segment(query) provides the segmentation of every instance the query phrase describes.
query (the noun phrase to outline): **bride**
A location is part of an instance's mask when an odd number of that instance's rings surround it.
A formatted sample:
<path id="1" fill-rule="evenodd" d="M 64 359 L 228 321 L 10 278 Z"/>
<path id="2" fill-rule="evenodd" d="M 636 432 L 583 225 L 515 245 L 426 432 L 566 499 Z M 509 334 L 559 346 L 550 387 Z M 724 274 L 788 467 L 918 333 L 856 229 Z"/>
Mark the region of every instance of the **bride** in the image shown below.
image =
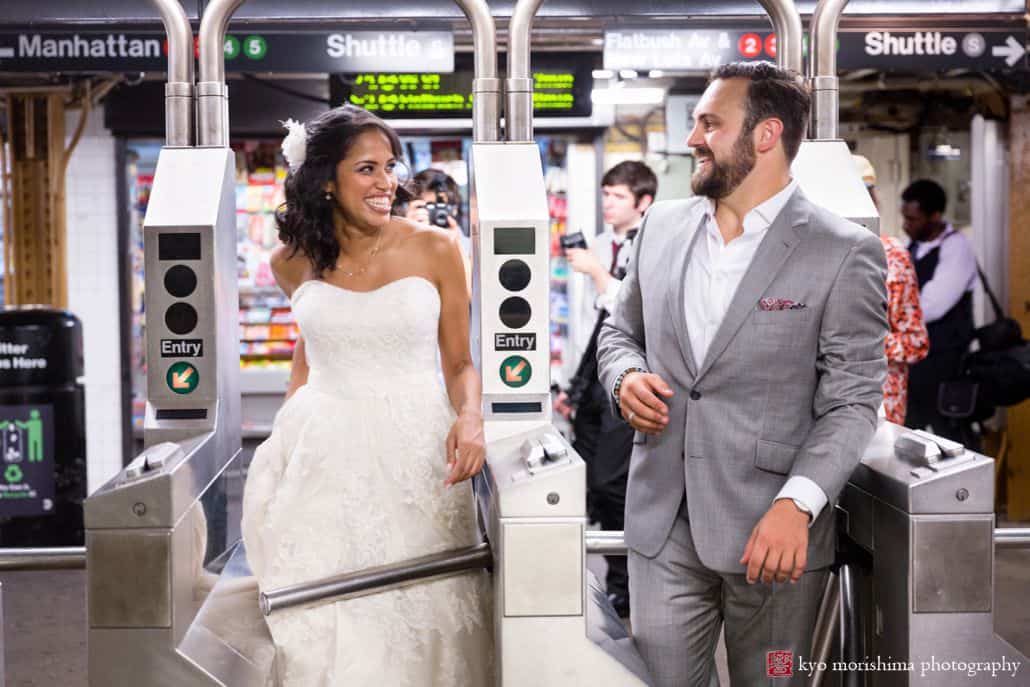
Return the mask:
<path id="1" fill-rule="evenodd" d="M 243 534 L 250 564 L 262 589 L 272 589 L 479 543 L 469 479 L 481 469 L 485 457 L 480 383 L 469 352 L 469 300 L 457 235 L 390 215 L 399 188 L 396 170 L 403 152 L 398 137 L 380 118 L 348 104 L 321 115 L 306 127 L 291 121 L 283 149 L 291 170 L 277 221 L 284 245 L 271 259 L 276 279 L 289 297 L 300 329 L 286 402 L 276 417 L 270 437 L 254 452 L 243 499 Z M 347 601 L 279 612 L 267 618 L 278 651 L 279 677 L 285 687 L 485 687 L 493 683 L 489 585 L 484 573 L 471 573 Z M 447 389 L 438 380 L 438 350 Z"/>

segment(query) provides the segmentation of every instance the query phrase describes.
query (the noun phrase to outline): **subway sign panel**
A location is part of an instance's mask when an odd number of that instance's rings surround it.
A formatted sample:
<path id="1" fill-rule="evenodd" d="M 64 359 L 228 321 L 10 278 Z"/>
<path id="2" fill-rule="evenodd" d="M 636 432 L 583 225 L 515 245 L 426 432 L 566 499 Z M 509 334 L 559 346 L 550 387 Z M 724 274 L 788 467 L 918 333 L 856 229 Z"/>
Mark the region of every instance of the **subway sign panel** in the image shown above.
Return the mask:
<path id="1" fill-rule="evenodd" d="M 448 73 L 454 70 L 453 34 L 446 31 L 335 31 L 331 32 L 271 32 L 233 33 L 226 36 L 224 50 L 227 70 L 239 72 L 349 72 L 375 70 Z M 167 43 L 163 34 L 112 32 L 0 32 L 0 72 L 40 72 L 165 71 L 167 67 Z"/>
<path id="2" fill-rule="evenodd" d="M 838 35 L 838 69 L 872 69 L 910 71 L 930 71 L 962 68 L 983 71 L 1028 70 L 1026 30 L 992 29 L 933 31 L 893 30 L 842 31 Z M 728 61 L 776 60 L 776 35 L 769 30 L 713 29 L 659 29 L 643 28 L 606 30 L 604 41 L 604 68 L 610 70 L 708 71 Z M 803 46 L 806 56 L 808 47 L 806 35 Z"/>

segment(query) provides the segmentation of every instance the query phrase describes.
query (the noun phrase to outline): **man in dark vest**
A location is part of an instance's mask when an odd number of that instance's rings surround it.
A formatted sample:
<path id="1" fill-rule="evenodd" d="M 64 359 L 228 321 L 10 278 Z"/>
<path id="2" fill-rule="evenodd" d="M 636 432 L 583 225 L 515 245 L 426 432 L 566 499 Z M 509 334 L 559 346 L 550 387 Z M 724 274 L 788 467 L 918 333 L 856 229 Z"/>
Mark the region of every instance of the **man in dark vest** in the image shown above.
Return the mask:
<path id="1" fill-rule="evenodd" d="M 903 229 L 912 241 L 909 246 L 919 285 L 921 306 L 929 334 L 930 348 L 928 356 L 910 368 L 908 407 L 906 426 L 923 430 L 929 425 L 935 434 L 958 441 L 968 441 L 973 436 L 963 422 L 939 414 L 938 395 L 941 382 L 954 378 L 958 372 L 963 354 L 967 351 L 974 331 L 972 292 L 976 277 L 976 261 L 970 242 L 944 219 L 947 197 L 942 187 L 931 180 L 918 180 L 907 186 L 902 195 Z"/>

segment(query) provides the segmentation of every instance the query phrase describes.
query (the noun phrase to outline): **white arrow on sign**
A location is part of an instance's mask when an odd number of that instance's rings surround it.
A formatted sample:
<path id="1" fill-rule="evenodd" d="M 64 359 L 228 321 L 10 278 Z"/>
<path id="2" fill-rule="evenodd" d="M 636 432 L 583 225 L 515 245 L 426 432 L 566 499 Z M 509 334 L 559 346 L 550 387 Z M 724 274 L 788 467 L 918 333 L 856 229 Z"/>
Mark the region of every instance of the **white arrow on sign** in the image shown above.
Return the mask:
<path id="1" fill-rule="evenodd" d="M 1011 35 L 1007 37 L 1006 44 L 1001 46 L 994 46 L 991 54 L 995 57 L 1000 57 L 1005 58 L 1008 66 L 1013 67 L 1027 52 L 1026 46 L 1021 43 Z"/>

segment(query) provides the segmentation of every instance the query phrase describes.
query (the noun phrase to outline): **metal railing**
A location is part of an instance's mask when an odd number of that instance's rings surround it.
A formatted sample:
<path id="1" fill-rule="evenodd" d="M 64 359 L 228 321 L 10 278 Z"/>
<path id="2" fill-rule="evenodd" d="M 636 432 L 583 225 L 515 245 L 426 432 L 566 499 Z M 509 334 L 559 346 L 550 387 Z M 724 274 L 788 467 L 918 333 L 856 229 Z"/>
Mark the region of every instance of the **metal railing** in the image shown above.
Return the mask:
<path id="1" fill-rule="evenodd" d="M 627 549 L 623 531 L 586 531 L 584 537 L 586 554 L 620 555 L 627 555 Z"/>
<path id="2" fill-rule="evenodd" d="M 66 569 L 86 569 L 86 547 L 57 547 L 55 548 L 18 548 L 0 549 L 0 571 L 32 571 Z"/>
<path id="3" fill-rule="evenodd" d="M 586 531 L 585 536 L 585 546 L 587 554 L 620 555 L 626 555 L 627 551 L 623 531 Z M 1013 549 L 1030 548 L 1030 528 L 994 528 L 994 544 L 996 549 Z"/>
<path id="4" fill-rule="evenodd" d="M 84 569 L 86 565 L 86 547 L 56 547 L 52 548 L 16 548 L 0 549 L 0 571 L 31 571 L 65 569 Z M 477 546 L 411 560 L 404 563 L 336 577 L 320 581 L 328 585 L 331 580 L 355 578 L 364 573 L 389 570 L 399 566 L 412 568 L 412 573 L 424 577 L 423 570 L 434 570 L 445 561 L 453 558 L 456 563 L 471 563 L 468 569 L 488 566 L 489 547 L 486 543 Z M 623 531 L 587 531 L 584 537 L 586 554 L 625 555 L 627 551 Z M 1011 549 L 1030 548 L 1030 528 L 994 528 L 995 549 Z M 268 593 L 273 595 L 290 588 Z M 352 582 L 346 585 L 349 591 Z"/>
<path id="5" fill-rule="evenodd" d="M 1030 528 L 996 528 L 994 531 L 994 543 L 996 549 L 1009 549 L 1030 548 Z"/>

